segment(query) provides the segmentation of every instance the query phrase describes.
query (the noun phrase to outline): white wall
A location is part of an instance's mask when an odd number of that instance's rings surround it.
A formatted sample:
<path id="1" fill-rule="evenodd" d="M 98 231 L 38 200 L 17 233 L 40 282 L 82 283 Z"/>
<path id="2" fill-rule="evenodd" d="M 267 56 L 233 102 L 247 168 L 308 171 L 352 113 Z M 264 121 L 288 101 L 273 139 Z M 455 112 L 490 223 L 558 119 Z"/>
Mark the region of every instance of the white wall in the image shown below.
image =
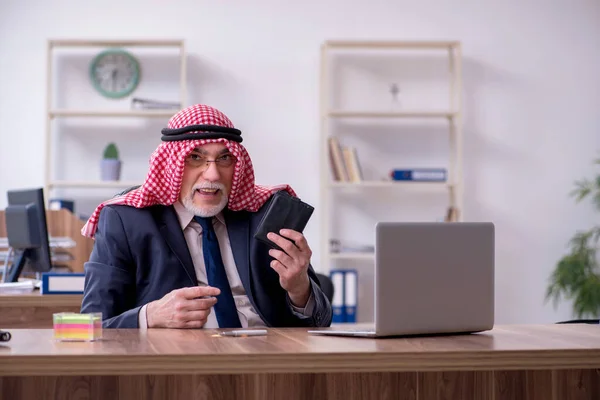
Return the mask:
<path id="1" fill-rule="evenodd" d="M 573 232 L 596 222 L 596 215 L 589 205 L 576 205 L 568 196 L 573 180 L 594 173 L 591 163 L 599 148 L 600 118 L 600 3 L 593 0 L 559 1 L 381 1 L 230 1 L 226 3 L 210 1 L 106 1 L 92 5 L 76 1 L 32 1 L 0 0 L 0 194 L 10 188 L 43 185 L 46 39 L 62 37 L 170 37 L 186 39 L 189 54 L 190 102 L 206 102 L 224 110 L 244 132 L 247 146 L 255 162 L 259 183 L 290 182 L 304 199 L 318 206 L 318 96 L 319 46 L 325 39 L 454 39 L 462 41 L 464 49 L 466 219 L 495 221 L 497 232 L 497 323 L 551 322 L 571 316 L 568 303 L 555 310 L 543 301 L 547 278 Z M 305 232 L 319 256 L 319 211 Z M 158 131 L 148 132 L 148 140 L 156 141 Z M 0 195 L 0 208 L 6 205 L 5 196 Z"/>

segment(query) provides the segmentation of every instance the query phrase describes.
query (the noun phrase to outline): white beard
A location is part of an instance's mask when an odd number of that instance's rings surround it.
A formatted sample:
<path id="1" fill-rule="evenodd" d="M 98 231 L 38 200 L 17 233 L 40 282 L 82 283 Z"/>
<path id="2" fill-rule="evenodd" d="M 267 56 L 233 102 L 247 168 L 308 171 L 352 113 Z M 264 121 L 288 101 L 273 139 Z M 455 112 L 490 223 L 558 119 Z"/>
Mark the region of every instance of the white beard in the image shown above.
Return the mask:
<path id="1" fill-rule="evenodd" d="M 198 184 L 194 185 L 190 193 L 182 199 L 183 206 L 190 212 L 197 216 L 204 217 L 213 217 L 222 211 L 228 203 L 228 194 L 224 185 L 220 183 L 206 183 Z M 206 206 L 200 207 L 194 204 L 193 199 L 194 193 L 199 189 L 219 189 L 221 192 L 221 199 L 219 203 L 213 206 Z"/>

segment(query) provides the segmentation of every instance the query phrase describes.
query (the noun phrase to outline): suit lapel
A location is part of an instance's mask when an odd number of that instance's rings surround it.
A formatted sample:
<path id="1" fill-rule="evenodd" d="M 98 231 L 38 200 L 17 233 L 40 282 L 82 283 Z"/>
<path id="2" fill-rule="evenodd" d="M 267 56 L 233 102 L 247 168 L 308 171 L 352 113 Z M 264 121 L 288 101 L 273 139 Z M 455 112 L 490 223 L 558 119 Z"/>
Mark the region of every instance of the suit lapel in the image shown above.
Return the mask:
<path id="1" fill-rule="evenodd" d="M 249 223 L 249 219 L 244 217 L 245 212 L 232 212 L 228 210 L 224 210 L 224 215 L 231 247 L 237 270 L 243 285 L 250 300 L 253 301 L 253 290 L 250 277 L 249 252 L 249 234 L 250 230 Z"/>
<path id="2" fill-rule="evenodd" d="M 197 285 L 197 279 L 192 259 L 175 211 L 173 207 L 159 207 L 158 211 L 155 215 L 162 236 L 179 261 L 193 285 Z"/>

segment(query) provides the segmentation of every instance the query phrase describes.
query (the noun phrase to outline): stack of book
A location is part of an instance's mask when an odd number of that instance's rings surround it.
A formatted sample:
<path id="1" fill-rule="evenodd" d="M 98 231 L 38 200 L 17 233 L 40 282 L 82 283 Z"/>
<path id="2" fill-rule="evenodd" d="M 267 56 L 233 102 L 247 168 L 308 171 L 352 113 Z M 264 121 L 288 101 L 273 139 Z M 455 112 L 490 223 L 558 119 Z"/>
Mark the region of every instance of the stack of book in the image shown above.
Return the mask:
<path id="1" fill-rule="evenodd" d="M 361 182 L 363 179 L 362 169 L 357 156 L 356 148 L 348 146 L 342 146 L 336 137 L 330 137 L 328 141 L 329 145 L 330 164 L 334 181 L 349 182 Z"/>

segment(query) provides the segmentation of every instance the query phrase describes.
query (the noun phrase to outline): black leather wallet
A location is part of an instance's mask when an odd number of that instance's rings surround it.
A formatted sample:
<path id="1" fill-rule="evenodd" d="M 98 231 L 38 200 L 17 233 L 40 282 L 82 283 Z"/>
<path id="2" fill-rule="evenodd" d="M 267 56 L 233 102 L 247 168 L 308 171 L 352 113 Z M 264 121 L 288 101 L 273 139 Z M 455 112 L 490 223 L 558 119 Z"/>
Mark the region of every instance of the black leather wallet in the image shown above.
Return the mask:
<path id="1" fill-rule="evenodd" d="M 282 250 L 279 246 L 267 238 L 268 232 L 273 232 L 279 234 L 280 229 L 291 229 L 299 232 L 303 231 L 314 211 L 314 207 L 302 201 L 298 198 L 290 195 L 287 191 L 278 191 L 273 196 L 273 198 L 260 222 L 257 230 L 254 235 L 254 238 L 262 242 L 275 249 Z"/>

